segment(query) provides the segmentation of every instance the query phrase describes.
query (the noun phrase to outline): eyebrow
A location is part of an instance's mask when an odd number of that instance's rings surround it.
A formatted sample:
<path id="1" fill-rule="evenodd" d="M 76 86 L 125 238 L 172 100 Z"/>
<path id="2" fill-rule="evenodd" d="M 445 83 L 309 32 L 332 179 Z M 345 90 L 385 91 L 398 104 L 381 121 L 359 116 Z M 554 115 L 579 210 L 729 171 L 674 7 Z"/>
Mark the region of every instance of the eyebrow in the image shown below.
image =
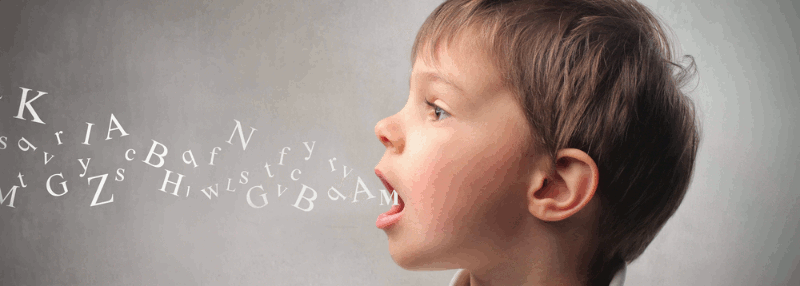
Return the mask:
<path id="1" fill-rule="evenodd" d="M 454 88 L 463 94 L 466 94 L 462 88 L 435 72 L 422 72 L 418 74 L 418 76 L 429 81 L 438 81 L 446 84 Z M 410 86 L 411 79 L 410 77 L 409 80 L 409 84 Z"/>

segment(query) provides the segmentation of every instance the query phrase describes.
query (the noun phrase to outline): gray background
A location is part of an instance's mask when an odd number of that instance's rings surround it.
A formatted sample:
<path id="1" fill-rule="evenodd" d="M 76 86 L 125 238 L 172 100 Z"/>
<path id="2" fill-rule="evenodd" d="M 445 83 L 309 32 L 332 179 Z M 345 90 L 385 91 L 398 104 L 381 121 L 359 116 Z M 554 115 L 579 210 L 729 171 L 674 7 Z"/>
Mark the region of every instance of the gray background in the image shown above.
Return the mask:
<path id="1" fill-rule="evenodd" d="M 391 262 L 384 233 L 373 225 L 377 215 L 387 209 L 376 199 L 351 200 L 359 176 L 375 196 L 382 187 L 372 171 L 384 151 L 372 132 L 375 122 L 401 109 L 406 99 L 410 65 L 408 57 L 417 28 L 440 1 L 151 1 L 32 1 L 4 0 L 0 2 L 0 136 L 8 136 L 8 148 L 0 151 L 0 189 L 6 193 L 21 172 L 28 187 L 17 189 L 15 207 L 0 206 L 0 285 L 253 285 L 446 285 L 454 271 L 408 272 Z M 643 1 L 673 29 L 685 54 L 695 55 L 700 73 L 691 95 L 698 105 L 704 133 L 693 181 L 684 203 L 640 259 L 629 265 L 626 285 L 800 285 L 800 251 L 798 196 L 798 81 L 800 72 L 798 3 L 786 1 Z M 46 125 L 16 119 L 21 87 L 49 92 L 33 104 Z M 141 162 L 154 139 L 169 149 L 163 168 L 155 168 Z M 257 129 L 247 147 L 226 144 L 236 121 Z M 167 169 L 184 175 L 180 198 L 158 191 Z M 305 213 L 291 206 L 305 183 L 319 193 L 313 210 Z M 270 204 L 258 210 L 246 204 L 246 188 L 263 184 Z M 70 192 L 53 198 L 44 188 L 48 176 L 63 172 Z M 114 195 L 114 203 L 90 207 L 98 181 L 88 184 L 87 177 L 109 173 L 100 201 Z M 104 140 L 112 112 L 130 136 Z M 230 177 L 235 192 L 220 191 L 219 197 L 209 199 L 196 190 L 218 183 L 223 189 Z M 180 154 L 191 149 L 200 166 L 194 168 L 181 162 Z M 349 197 L 348 201 L 331 201 L 325 193 L 333 186 Z M 38 148 L 24 153 L 16 145 L 23 136 Z M 87 122 L 95 123 L 89 147 L 83 144 Z M 222 147 L 213 166 L 207 165 L 212 147 Z M 85 178 L 78 158 L 92 158 Z M 302 142 L 317 141 L 310 160 Z M 136 160 L 128 162 L 122 157 L 128 148 L 136 150 Z M 125 180 L 113 181 L 116 168 L 125 168 Z M 250 172 L 248 184 L 237 184 L 242 170 Z M 282 147 L 289 147 L 283 166 L 277 165 Z M 290 179 L 292 169 L 301 169 L 300 181 Z M 63 145 L 56 145 L 55 131 L 63 131 Z M 56 156 L 45 166 L 43 150 Z M 268 177 L 262 165 L 270 163 L 274 177 Z M 328 159 L 336 157 L 336 172 L 331 172 Z M 277 183 L 289 188 L 278 198 Z M 343 165 L 355 171 L 343 179 Z M 193 192 L 183 197 L 187 184 Z"/>

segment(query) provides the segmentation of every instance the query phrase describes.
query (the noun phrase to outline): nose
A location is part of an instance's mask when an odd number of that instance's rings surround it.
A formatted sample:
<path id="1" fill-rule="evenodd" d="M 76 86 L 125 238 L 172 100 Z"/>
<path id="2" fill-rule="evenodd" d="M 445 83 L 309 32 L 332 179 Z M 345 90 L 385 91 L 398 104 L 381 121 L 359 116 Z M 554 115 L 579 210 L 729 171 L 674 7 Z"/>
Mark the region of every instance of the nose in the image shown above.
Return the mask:
<path id="1" fill-rule="evenodd" d="M 375 134 L 381 142 L 387 149 L 387 151 L 391 151 L 397 153 L 402 153 L 404 146 L 404 139 L 402 127 L 400 125 L 397 118 L 398 114 L 385 118 L 377 123 L 375 127 Z"/>

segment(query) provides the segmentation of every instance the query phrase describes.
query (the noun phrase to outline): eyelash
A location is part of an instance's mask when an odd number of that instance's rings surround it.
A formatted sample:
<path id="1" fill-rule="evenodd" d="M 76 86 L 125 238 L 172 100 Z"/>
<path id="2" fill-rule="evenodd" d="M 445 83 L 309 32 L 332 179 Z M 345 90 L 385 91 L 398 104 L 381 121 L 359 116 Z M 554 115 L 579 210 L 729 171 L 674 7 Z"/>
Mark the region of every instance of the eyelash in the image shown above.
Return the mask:
<path id="1" fill-rule="evenodd" d="M 426 99 L 425 101 L 427 105 L 428 105 L 433 108 L 434 112 L 435 116 L 436 114 L 436 120 L 434 121 L 440 121 L 444 119 L 451 116 L 451 115 L 440 107 L 430 102 Z M 445 115 L 445 117 L 443 118 L 440 117 L 443 115 Z"/>

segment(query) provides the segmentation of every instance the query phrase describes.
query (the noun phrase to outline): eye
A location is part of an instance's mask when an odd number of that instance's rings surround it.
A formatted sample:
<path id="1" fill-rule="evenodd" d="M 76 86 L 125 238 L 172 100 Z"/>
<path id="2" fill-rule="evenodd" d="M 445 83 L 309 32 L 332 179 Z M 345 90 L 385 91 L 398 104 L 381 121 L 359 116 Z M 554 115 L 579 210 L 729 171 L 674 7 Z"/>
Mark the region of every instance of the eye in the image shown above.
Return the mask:
<path id="1" fill-rule="evenodd" d="M 436 117 L 436 121 L 440 121 L 446 118 L 450 117 L 450 114 L 435 104 L 434 104 L 430 102 L 426 99 L 426 104 L 433 108 L 434 113 Z"/>

